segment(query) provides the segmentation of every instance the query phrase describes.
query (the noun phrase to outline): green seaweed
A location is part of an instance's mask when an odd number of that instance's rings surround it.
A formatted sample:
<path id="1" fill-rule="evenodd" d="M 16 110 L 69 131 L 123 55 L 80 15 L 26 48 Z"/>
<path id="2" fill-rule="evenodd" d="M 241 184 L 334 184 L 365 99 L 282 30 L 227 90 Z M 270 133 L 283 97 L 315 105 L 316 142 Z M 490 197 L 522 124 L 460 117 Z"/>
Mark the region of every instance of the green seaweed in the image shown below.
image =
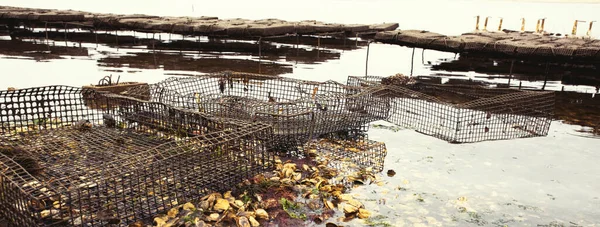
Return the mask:
<path id="1" fill-rule="evenodd" d="M 292 218 L 306 220 L 307 218 L 306 214 L 301 209 L 301 205 L 292 201 L 290 201 L 285 198 L 280 198 L 279 202 L 282 206 L 284 211 Z"/>
<path id="2" fill-rule="evenodd" d="M 364 223 L 365 223 L 366 226 L 374 226 L 372 227 L 378 226 L 387 227 L 391 227 L 392 225 L 387 222 L 382 221 L 387 218 L 386 216 L 382 215 L 379 215 L 365 219 Z"/>

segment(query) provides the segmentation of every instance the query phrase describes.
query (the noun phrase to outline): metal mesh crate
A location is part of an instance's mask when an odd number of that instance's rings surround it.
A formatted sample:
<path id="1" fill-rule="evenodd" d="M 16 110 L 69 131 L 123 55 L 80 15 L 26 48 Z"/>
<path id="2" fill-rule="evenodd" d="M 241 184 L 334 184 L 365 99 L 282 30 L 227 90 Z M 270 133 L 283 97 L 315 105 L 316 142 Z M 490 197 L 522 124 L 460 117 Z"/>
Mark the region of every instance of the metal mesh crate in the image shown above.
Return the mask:
<path id="1" fill-rule="evenodd" d="M 374 141 L 369 139 L 366 133 L 357 133 L 349 134 L 331 133 L 310 141 L 303 145 L 302 150 L 305 154 L 309 154 L 315 151 L 319 152 L 319 156 L 323 157 L 328 160 L 331 167 L 341 170 L 348 170 L 352 169 L 356 170 L 370 168 L 376 172 L 381 172 L 384 168 L 384 162 L 387 155 L 386 143 Z"/>
<path id="2" fill-rule="evenodd" d="M 366 130 L 365 126 L 370 122 L 387 118 L 389 111 L 389 99 L 372 95 L 375 89 L 365 89 L 343 85 L 333 81 L 317 82 L 254 74 L 226 72 L 202 76 L 181 78 L 174 77 L 152 85 L 148 88 L 139 88 L 126 91 L 124 95 L 142 98 L 149 88 L 151 96 L 149 100 L 162 102 L 172 105 L 208 114 L 215 117 L 240 119 L 257 122 L 265 122 L 273 126 L 277 144 L 288 144 L 293 147 L 319 135 L 340 131 L 355 130 Z"/>
<path id="3" fill-rule="evenodd" d="M 272 129 L 269 125 L 236 121 L 225 123 L 209 119 L 201 114 L 173 108 L 159 103 L 153 103 L 115 95 L 102 95 L 89 90 L 63 86 L 50 86 L 12 91 L 0 91 L 0 170 L 0 214 L 15 226 L 105 226 L 111 224 L 125 225 L 134 221 L 152 217 L 156 214 L 164 212 L 174 205 L 197 198 L 210 191 L 223 191 L 264 169 L 265 165 L 271 161 L 267 151 Z M 85 101 L 91 98 L 99 105 L 110 108 L 88 108 Z"/>
<path id="4" fill-rule="evenodd" d="M 348 85 L 368 87 L 386 87 L 385 91 L 378 92 L 378 96 L 391 98 L 391 112 L 387 121 L 400 126 L 413 128 L 422 133 L 452 142 L 459 143 L 541 136 L 547 136 L 552 119 L 554 106 L 554 92 L 528 91 L 511 89 L 487 88 L 479 86 L 457 85 L 440 85 L 420 83 L 405 85 L 381 85 L 382 77 L 348 77 Z"/>

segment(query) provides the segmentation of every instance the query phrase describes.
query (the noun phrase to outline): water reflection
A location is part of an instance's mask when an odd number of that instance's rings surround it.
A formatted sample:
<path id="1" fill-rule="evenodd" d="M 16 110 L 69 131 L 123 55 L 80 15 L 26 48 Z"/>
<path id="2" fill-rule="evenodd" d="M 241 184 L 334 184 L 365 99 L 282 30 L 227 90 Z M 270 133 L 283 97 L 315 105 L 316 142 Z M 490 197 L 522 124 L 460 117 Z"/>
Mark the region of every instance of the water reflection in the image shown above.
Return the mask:
<path id="1" fill-rule="evenodd" d="M 475 77 L 486 79 L 507 78 L 511 75 L 513 79 L 525 81 L 542 81 L 546 80 L 550 81 L 559 82 L 563 85 L 585 85 L 595 87 L 600 86 L 600 79 L 597 75 L 598 70 L 598 66 L 593 64 L 576 64 L 568 63 L 515 60 L 503 58 L 495 58 L 484 55 L 476 54 L 462 54 L 455 60 L 446 61 L 430 66 L 434 70 L 461 72 L 475 72 L 481 75 Z"/>

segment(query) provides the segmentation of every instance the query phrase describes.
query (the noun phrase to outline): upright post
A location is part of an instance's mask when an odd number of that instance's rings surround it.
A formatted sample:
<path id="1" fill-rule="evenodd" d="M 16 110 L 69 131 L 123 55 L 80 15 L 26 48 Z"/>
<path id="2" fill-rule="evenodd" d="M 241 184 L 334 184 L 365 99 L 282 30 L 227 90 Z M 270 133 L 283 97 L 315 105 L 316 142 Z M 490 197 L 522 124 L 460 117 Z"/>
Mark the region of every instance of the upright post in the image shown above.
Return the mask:
<path id="1" fill-rule="evenodd" d="M 514 60 L 512 60 L 511 63 L 510 69 L 509 71 L 509 75 L 508 86 L 510 89 L 510 85 L 512 77 L 513 70 L 514 64 Z"/>
<path id="2" fill-rule="evenodd" d="M 542 91 L 545 90 L 545 85 L 546 87 L 549 71 L 549 64 L 547 61 L 545 70 L 544 83 L 542 89 Z"/>
<path id="3" fill-rule="evenodd" d="M 259 37 L 258 43 L 259 51 L 259 59 L 258 64 L 259 74 L 262 73 L 261 70 L 261 66 L 262 52 L 261 47 L 262 37 Z"/>
<path id="4" fill-rule="evenodd" d="M 413 75 L 414 61 L 415 48 L 413 47 L 412 53 L 411 64 L 411 71 L 410 76 L 411 76 Z"/>
<path id="5" fill-rule="evenodd" d="M 371 42 L 368 42 L 367 47 L 366 59 L 365 68 L 365 77 L 369 76 L 368 75 L 368 64 L 369 56 L 370 46 Z"/>
<path id="6" fill-rule="evenodd" d="M 67 41 L 67 23 L 64 24 L 65 29 L 64 27 L 65 30 L 64 35 L 65 33 L 65 46 L 68 46 Z"/>

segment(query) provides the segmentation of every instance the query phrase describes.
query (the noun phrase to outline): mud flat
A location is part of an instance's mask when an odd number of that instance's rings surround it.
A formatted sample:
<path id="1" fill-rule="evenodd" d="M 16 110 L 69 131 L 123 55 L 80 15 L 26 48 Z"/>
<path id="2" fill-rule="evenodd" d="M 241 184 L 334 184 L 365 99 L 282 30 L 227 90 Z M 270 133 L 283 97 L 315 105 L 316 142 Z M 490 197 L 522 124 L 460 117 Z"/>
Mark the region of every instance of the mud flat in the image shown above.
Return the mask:
<path id="1" fill-rule="evenodd" d="M 69 10 L 63 10 L 41 9 L 0 6 L 0 24 L 5 23 L 8 27 L 22 24 L 31 27 L 42 27 L 51 26 L 63 28 L 66 23 L 79 27 L 85 27 L 95 29 L 130 30 L 148 32 L 157 32 L 174 33 L 188 35 L 241 37 L 262 37 L 292 35 L 311 35 L 339 33 L 356 36 L 357 34 L 396 30 L 398 23 L 387 23 L 367 25 L 361 24 L 340 24 L 328 23 L 312 20 L 307 20 L 294 22 L 274 19 L 251 20 L 238 18 L 232 19 L 220 19 L 216 17 L 164 17 L 144 15 L 129 15 L 103 14 Z"/>
<path id="2" fill-rule="evenodd" d="M 565 37 L 558 34 L 536 34 L 532 32 L 521 32 L 506 30 L 499 32 L 478 32 L 466 33 L 459 36 L 448 36 L 433 32 L 418 30 L 398 30 L 396 31 L 386 31 L 377 33 L 375 37 L 375 41 L 383 43 L 394 44 L 413 47 L 458 53 L 479 53 L 505 57 L 535 59 L 547 61 L 592 62 L 600 61 L 600 40 Z"/>

